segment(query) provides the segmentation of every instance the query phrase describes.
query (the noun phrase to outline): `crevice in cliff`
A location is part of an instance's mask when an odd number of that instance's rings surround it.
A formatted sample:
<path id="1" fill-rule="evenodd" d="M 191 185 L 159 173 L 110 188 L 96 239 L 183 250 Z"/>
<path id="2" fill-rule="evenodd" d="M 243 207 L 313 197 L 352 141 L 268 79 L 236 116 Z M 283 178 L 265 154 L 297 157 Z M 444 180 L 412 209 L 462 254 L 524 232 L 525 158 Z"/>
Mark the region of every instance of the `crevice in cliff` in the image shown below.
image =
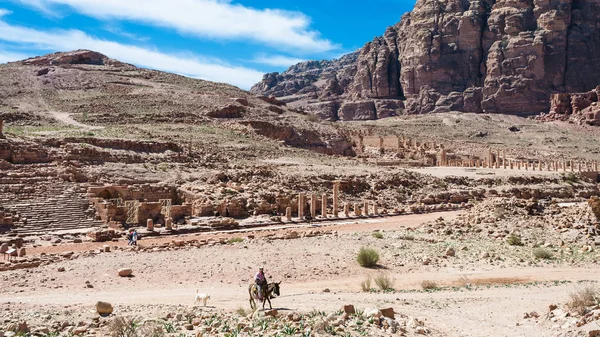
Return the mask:
<path id="1" fill-rule="evenodd" d="M 566 30 L 565 51 L 565 57 L 564 72 L 563 76 L 562 81 L 563 92 L 568 92 L 567 85 L 567 80 L 569 68 L 569 53 L 570 37 L 573 27 L 574 29 L 573 18 L 573 9 L 578 1 L 579 0 L 574 0 L 571 5 L 569 16 L 570 20 Z"/>
<path id="2" fill-rule="evenodd" d="M 487 73 L 487 60 L 489 52 L 484 46 L 485 34 L 489 29 L 488 21 L 491 14 L 491 6 L 487 2 L 483 2 L 482 4 L 484 11 L 481 18 L 482 20 L 480 27 L 479 49 L 480 55 L 480 59 L 478 73 L 478 82 L 476 85 L 483 88 L 484 86 Z"/>

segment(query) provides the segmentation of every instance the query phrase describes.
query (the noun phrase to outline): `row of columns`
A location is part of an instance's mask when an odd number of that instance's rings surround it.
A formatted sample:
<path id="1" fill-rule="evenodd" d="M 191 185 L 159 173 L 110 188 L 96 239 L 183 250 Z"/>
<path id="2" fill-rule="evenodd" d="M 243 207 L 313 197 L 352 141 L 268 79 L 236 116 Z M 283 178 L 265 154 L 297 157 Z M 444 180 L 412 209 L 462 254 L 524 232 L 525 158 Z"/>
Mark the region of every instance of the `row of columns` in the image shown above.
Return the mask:
<path id="1" fill-rule="evenodd" d="M 350 209 L 353 205 L 353 212 L 355 216 L 359 216 L 380 215 L 376 203 L 370 203 L 366 201 L 363 203 L 354 203 L 352 206 L 350 203 L 346 203 L 343 208 L 344 216 L 346 217 L 350 217 Z M 329 199 L 327 194 L 322 194 L 320 199 L 321 205 L 321 217 L 326 218 L 331 214 L 335 218 L 339 218 L 339 209 L 340 205 L 339 200 L 339 182 L 334 182 L 333 187 L 333 208 L 331 213 L 328 212 L 328 203 Z M 305 216 L 305 208 L 307 200 L 307 195 L 301 192 L 298 196 L 298 217 L 301 221 Z M 310 197 L 310 215 L 313 219 L 317 217 L 317 207 L 319 199 L 318 194 L 312 194 Z M 292 208 L 287 206 L 285 216 L 287 221 L 292 221 Z"/>
<path id="2" fill-rule="evenodd" d="M 461 167 L 490 168 L 496 168 L 524 170 L 541 171 L 567 171 L 574 172 L 597 171 L 599 166 L 598 161 L 589 162 L 583 161 L 536 161 L 507 159 L 504 151 L 496 151 L 495 155 L 490 149 L 486 159 L 469 159 L 449 160 L 446 152 L 443 148 L 439 153 L 438 158 L 438 166 Z"/>
<path id="3" fill-rule="evenodd" d="M 536 161 L 532 162 L 525 160 L 516 160 L 510 159 L 502 160 L 502 163 L 497 162 L 491 163 L 487 160 L 473 159 L 467 160 L 449 160 L 446 165 L 442 165 L 440 166 L 457 167 L 488 168 L 493 168 L 497 169 L 501 168 L 515 170 L 549 171 L 578 172 L 598 171 L 599 166 L 597 161 L 592 162 L 568 161 Z"/>

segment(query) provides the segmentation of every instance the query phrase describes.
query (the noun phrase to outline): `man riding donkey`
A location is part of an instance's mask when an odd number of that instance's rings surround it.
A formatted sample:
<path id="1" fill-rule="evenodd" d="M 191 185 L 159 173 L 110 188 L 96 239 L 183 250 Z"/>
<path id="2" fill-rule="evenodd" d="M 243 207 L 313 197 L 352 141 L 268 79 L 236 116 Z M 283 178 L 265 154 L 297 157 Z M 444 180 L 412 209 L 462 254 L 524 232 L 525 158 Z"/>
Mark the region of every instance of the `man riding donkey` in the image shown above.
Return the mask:
<path id="1" fill-rule="evenodd" d="M 258 290 L 258 297 L 260 301 L 263 301 L 266 296 L 267 285 L 268 285 L 266 278 L 264 274 L 264 268 L 260 267 L 258 272 L 256 273 L 255 278 L 255 282 L 257 286 Z"/>
<path id="2" fill-rule="evenodd" d="M 271 299 L 277 297 L 275 296 L 280 296 L 280 282 L 268 283 L 266 278 L 264 274 L 264 269 L 261 267 L 254 277 L 254 283 L 249 284 L 249 299 L 250 305 L 253 310 L 257 307 L 255 300 L 256 299 L 262 302 L 263 310 L 265 307 L 265 303 L 268 302 L 271 309 L 272 309 Z"/>

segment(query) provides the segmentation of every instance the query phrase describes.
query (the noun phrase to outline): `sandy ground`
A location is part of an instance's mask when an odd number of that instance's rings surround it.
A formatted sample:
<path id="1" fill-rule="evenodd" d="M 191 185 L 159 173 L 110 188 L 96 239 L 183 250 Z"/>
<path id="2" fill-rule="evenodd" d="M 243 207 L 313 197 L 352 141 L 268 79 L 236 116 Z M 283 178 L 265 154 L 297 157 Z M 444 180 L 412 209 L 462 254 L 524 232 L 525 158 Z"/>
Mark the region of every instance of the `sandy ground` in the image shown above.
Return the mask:
<path id="1" fill-rule="evenodd" d="M 441 217 L 453 218 L 458 212 L 412 215 L 350 223 L 341 223 L 320 227 L 303 227 L 277 230 L 278 234 L 291 231 L 330 230 L 333 234 L 293 240 L 268 240 L 271 230 L 254 231 L 255 238 L 234 244 L 185 248 L 169 251 L 145 252 L 121 250 L 68 260 L 34 269 L 1 273 L 0 306 L 33 310 L 52 307 L 82 308 L 89 313 L 97 300 L 110 301 L 119 310 L 133 307 L 147 315 L 153 305 L 179 305 L 192 308 L 195 290 L 211 294 L 210 310 L 234 310 L 240 307 L 248 307 L 247 285 L 258 266 L 265 266 L 270 281 L 281 281 L 282 296 L 272 301 L 281 312 L 320 310 L 335 311 L 345 304 L 353 304 L 358 308 L 393 307 L 397 312 L 425 320 L 427 326 L 445 336 L 548 336 L 555 333 L 548 324 L 523 319 L 523 313 L 534 311 L 545 313 L 549 304 L 565 302 L 571 292 L 580 287 L 579 281 L 600 280 L 600 270 L 597 265 L 585 266 L 569 264 L 558 261 L 547 263 L 514 263 L 507 252 L 503 262 L 489 262 L 479 258 L 476 246 L 457 252 L 457 256 L 426 266 L 417 261 L 420 255 L 438 256 L 445 243 L 429 244 L 425 242 L 400 240 L 398 235 L 411 231 L 418 233 L 421 223 Z M 365 293 L 360 290 L 360 282 L 383 273 L 394 280 L 395 291 L 390 293 Z M 375 247 L 380 253 L 380 269 L 366 269 L 359 266 L 354 259 L 360 246 Z M 38 248 L 32 251 L 33 255 L 48 251 L 73 251 L 96 248 L 97 243 Z M 420 285 L 425 280 L 434 281 L 445 288 L 439 291 L 423 292 Z M 122 267 L 133 267 L 135 277 L 119 278 L 115 272 Z M 169 242 L 174 238 L 140 240 L 141 245 L 154 245 Z M 201 235 L 211 237 L 245 237 L 245 233 L 223 234 Z M 371 234 L 375 229 L 385 234 L 383 239 L 372 238 Z M 198 236 L 187 236 L 180 239 L 198 239 Z M 58 272 L 58 267 L 64 267 L 66 272 Z M 86 288 L 86 280 L 94 287 Z"/>

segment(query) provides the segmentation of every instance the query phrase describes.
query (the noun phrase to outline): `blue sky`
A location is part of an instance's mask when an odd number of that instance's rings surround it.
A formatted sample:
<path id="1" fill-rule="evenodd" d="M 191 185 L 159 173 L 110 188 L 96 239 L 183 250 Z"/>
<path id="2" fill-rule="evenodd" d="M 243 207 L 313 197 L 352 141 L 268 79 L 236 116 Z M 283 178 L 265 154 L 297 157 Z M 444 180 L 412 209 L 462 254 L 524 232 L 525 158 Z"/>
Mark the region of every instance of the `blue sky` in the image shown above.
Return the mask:
<path id="1" fill-rule="evenodd" d="M 412 9 L 414 0 L 162 0 L 0 0 L 0 63 L 8 62 L 53 52 L 80 49 L 95 50 L 116 59 L 143 67 L 172 72 L 213 81 L 230 83 L 245 89 L 259 81 L 265 72 L 282 71 L 291 65 L 304 60 L 336 58 L 361 47 L 376 36 L 382 35 L 386 27 L 398 22 L 402 14 Z"/>

